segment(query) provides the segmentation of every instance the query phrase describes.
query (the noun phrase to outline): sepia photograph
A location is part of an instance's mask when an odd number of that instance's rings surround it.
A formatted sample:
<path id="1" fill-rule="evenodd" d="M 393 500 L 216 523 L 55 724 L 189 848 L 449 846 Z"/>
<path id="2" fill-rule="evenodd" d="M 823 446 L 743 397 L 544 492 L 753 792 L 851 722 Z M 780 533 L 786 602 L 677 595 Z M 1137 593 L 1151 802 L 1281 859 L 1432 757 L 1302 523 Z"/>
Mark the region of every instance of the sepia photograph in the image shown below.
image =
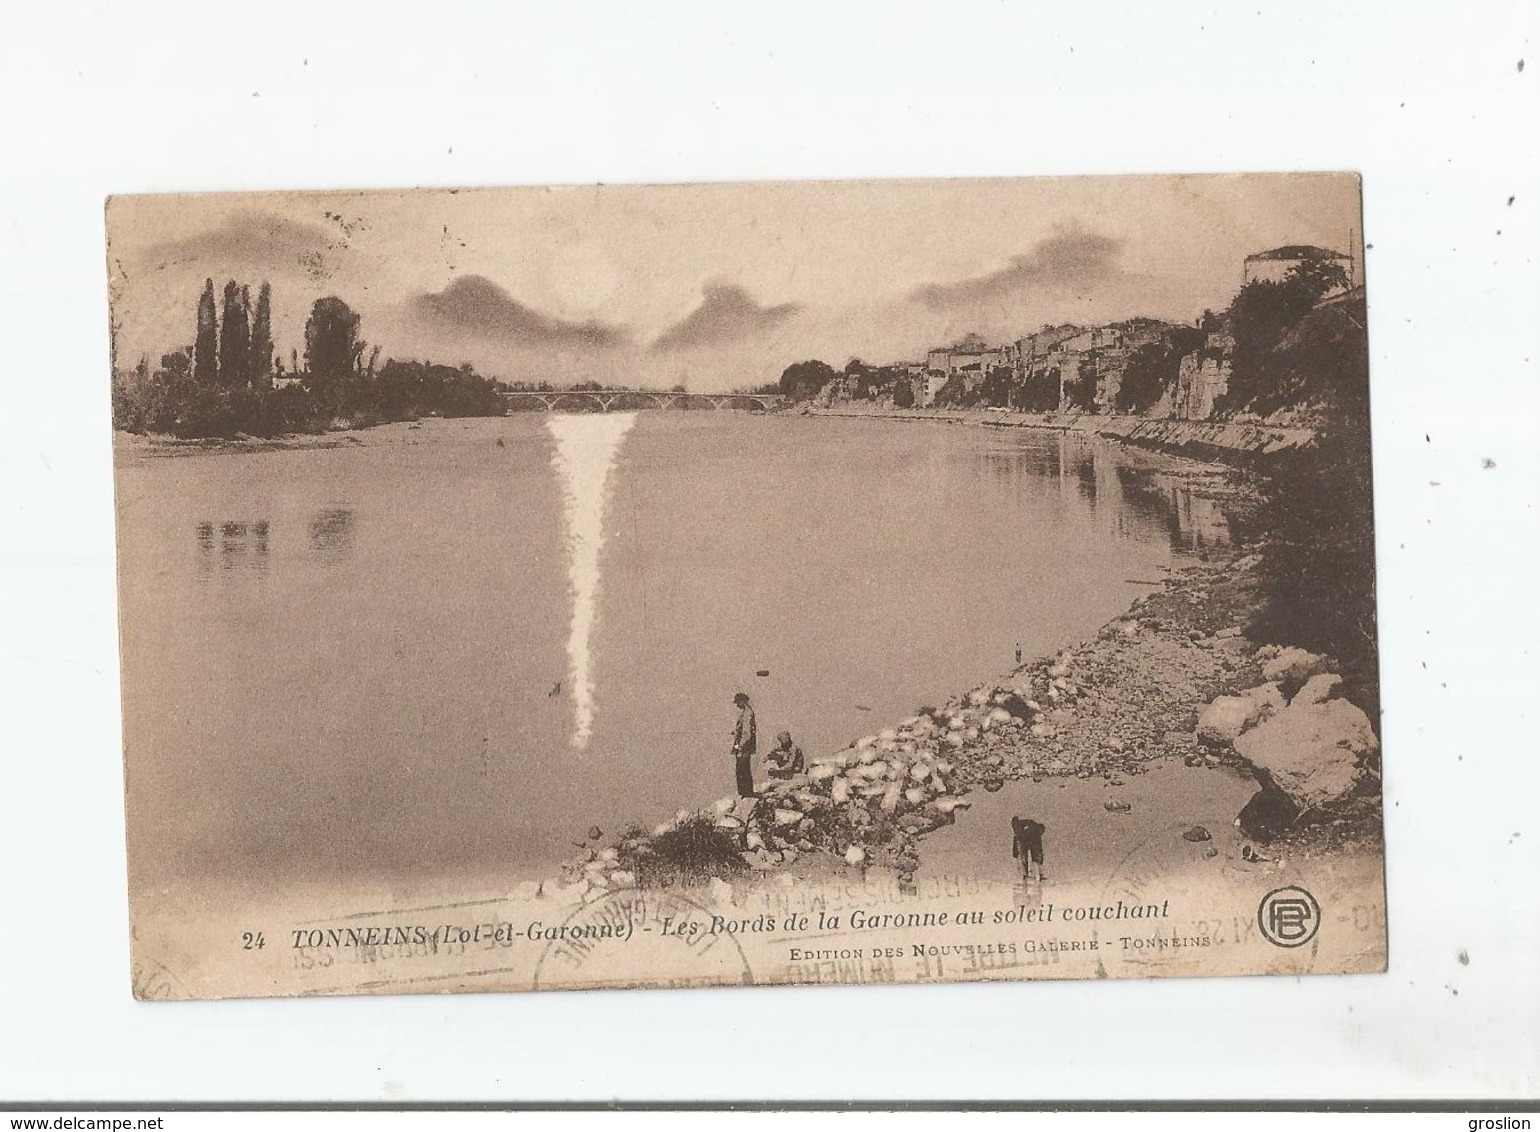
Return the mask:
<path id="1" fill-rule="evenodd" d="M 118 560 L 134 993 L 146 999 L 489 990 L 1376 972 L 1387 964 L 1367 327 L 1359 177 L 1304 174 L 118 196 L 107 205 Z"/>
<path id="2" fill-rule="evenodd" d="M 1535 1119 L 1540 1070 L 1540 853 L 1532 747 L 1540 337 L 1538 8 L 1518 0 L 1380 10 L 1327 3 L 1024 4 L 563 5 L 457 0 L 435 6 L 63 2 L 15 12 L 0 121 L 0 305 L 9 380 L 0 425 L 0 891 L 0 1126 L 145 1129 L 250 1123 L 278 1110 L 301 1124 L 535 1120 L 720 1121 L 722 1116 L 928 1123 L 949 1110 L 1072 1125 L 1396 1120 L 1514 1131 Z"/>

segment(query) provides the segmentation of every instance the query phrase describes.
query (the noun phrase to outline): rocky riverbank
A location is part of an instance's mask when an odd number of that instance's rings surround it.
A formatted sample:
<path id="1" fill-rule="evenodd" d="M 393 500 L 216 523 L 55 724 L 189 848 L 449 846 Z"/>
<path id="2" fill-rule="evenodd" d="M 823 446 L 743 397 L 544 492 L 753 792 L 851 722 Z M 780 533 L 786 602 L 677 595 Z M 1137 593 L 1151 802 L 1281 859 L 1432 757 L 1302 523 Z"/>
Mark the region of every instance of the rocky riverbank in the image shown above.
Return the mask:
<path id="1" fill-rule="evenodd" d="M 591 848 L 565 868 L 562 883 L 589 899 L 617 887 L 720 882 L 748 873 L 788 872 L 799 877 L 875 867 L 891 870 L 902 887 L 912 884 L 928 835 L 946 826 L 966 827 L 970 799 L 1015 780 L 1100 779 L 1105 786 L 1105 820 L 1116 821 L 1130 809 L 1118 788 L 1164 763 L 1254 776 L 1256 792 L 1237 814 L 1240 859 L 1262 862 L 1281 852 L 1375 851 L 1380 837 L 1378 746 L 1368 716 L 1344 698 L 1330 658 L 1249 640 L 1243 629 L 1259 604 L 1256 556 L 1240 554 L 1183 568 L 1078 647 L 1023 665 L 997 682 L 976 687 L 811 762 L 808 773 L 789 781 L 762 783 L 755 799 L 725 798 L 648 830 L 632 829 L 612 840 L 592 829 Z M 978 830 L 991 844 L 1001 840 L 1000 829 Z M 1212 833 L 1197 827 L 1188 839 L 1206 841 Z M 1053 829 L 1055 814 L 1036 814 Z"/>
<path id="2" fill-rule="evenodd" d="M 1316 436 L 1313 429 L 1265 420 L 1233 421 L 1198 421 L 1159 419 L 1133 415 L 1106 415 L 1073 410 L 1054 412 L 1022 412 L 988 408 L 962 409 L 900 409 L 896 407 L 847 403 L 818 408 L 804 402 L 795 411 L 808 415 L 855 417 L 938 422 L 1004 428 L 1023 428 L 1111 440 L 1177 455 L 1205 459 L 1250 456 L 1265 456 L 1306 445 Z"/>

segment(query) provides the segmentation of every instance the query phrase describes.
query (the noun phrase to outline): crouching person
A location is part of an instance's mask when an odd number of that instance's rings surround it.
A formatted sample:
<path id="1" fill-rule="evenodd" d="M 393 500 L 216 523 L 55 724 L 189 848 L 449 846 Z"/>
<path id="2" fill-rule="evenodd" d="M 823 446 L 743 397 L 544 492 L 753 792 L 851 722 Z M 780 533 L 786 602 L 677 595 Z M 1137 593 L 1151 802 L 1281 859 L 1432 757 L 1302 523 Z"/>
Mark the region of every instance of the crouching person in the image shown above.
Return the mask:
<path id="1" fill-rule="evenodd" d="M 790 732 L 782 730 L 776 737 L 776 744 L 767 754 L 766 772 L 770 778 L 780 780 L 790 779 L 806 773 L 805 761 L 802 750 L 794 744 Z"/>

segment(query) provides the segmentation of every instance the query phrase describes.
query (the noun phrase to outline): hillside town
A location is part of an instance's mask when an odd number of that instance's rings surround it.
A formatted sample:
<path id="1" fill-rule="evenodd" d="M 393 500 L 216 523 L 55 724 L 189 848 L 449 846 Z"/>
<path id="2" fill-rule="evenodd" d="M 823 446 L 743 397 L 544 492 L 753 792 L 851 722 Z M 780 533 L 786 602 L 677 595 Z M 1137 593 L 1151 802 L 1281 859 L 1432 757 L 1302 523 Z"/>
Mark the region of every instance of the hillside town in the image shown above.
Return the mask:
<path id="1" fill-rule="evenodd" d="M 1048 325 L 1004 343 L 991 343 L 976 334 L 928 351 L 925 359 L 868 366 L 857 358 L 839 373 L 819 362 L 798 363 L 783 376 L 781 390 L 796 397 L 799 389 L 820 405 L 867 401 L 903 408 L 990 408 L 1030 412 L 1075 411 L 1201 421 L 1255 407 L 1231 389 L 1239 336 L 1244 339 L 1249 327 L 1236 325 L 1254 313 L 1242 298 L 1303 293 L 1313 308 L 1362 306 L 1363 296 L 1351 255 L 1316 246 L 1291 244 L 1246 256 L 1243 266 L 1243 284 L 1236 303 L 1223 312 L 1206 311 L 1189 326 L 1141 316 L 1096 326 Z M 1266 407 L 1273 416 L 1308 413 L 1308 403 Z"/>

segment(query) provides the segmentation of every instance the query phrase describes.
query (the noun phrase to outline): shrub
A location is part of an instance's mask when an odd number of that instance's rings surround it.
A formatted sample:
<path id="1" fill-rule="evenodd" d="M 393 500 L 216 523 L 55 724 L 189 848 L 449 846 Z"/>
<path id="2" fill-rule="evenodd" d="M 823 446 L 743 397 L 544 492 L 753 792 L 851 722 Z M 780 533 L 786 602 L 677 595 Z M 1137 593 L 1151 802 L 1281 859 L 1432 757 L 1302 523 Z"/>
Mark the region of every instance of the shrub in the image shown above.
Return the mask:
<path id="1" fill-rule="evenodd" d="M 1028 377 L 1019 392 L 1017 400 L 1018 407 L 1027 411 L 1040 412 L 1049 412 L 1059 408 L 1060 392 L 1060 370 L 1054 366 L 1044 373 Z"/>
<path id="2" fill-rule="evenodd" d="M 638 853 L 633 862 L 639 888 L 703 884 L 712 877 L 743 872 L 747 867 L 739 854 L 736 839 L 728 832 L 717 829 L 709 818 L 699 815 L 678 823 L 674 828 L 646 842 L 650 852 Z"/>
<path id="3" fill-rule="evenodd" d="M 778 390 L 791 400 L 809 400 L 816 396 L 830 381 L 839 376 L 838 372 L 821 360 L 814 359 L 792 364 L 784 370 L 778 383 Z"/>
<path id="4" fill-rule="evenodd" d="M 1115 402 L 1118 409 L 1128 412 L 1144 412 L 1156 403 L 1164 393 L 1176 384 L 1182 357 L 1199 349 L 1205 336 L 1203 331 L 1188 327 L 1176 327 L 1158 341 L 1143 344 L 1136 348 L 1126 364 Z"/>

